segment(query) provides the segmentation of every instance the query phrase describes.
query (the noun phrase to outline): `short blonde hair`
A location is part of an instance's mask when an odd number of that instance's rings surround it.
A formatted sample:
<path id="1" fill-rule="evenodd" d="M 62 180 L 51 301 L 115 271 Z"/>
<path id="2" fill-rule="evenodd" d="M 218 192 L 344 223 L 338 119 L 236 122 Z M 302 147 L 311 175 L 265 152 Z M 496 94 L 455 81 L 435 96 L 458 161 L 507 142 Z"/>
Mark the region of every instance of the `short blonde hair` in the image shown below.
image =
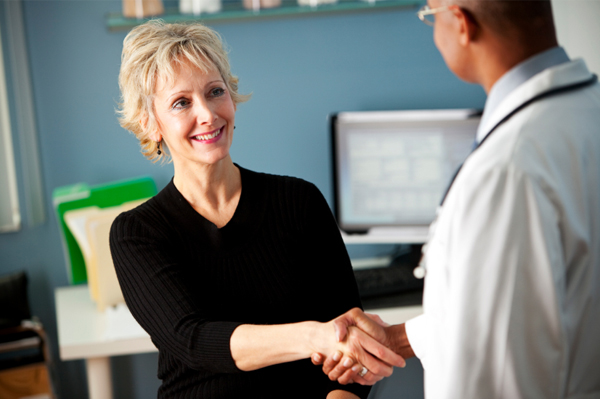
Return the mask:
<path id="1" fill-rule="evenodd" d="M 134 134 L 140 142 L 142 153 L 151 161 L 166 160 L 165 150 L 158 154 L 159 145 L 150 138 L 158 129 L 153 106 L 156 84 L 159 78 L 164 79 L 171 84 L 174 80 L 178 65 L 189 63 L 205 73 L 214 68 L 220 73 L 235 105 L 248 100 L 250 96 L 238 94 L 238 78 L 231 73 L 227 52 L 218 33 L 207 27 L 200 24 L 167 24 L 160 20 L 152 20 L 133 29 L 124 39 L 119 78 L 119 85 L 121 93 L 121 102 L 117 111 L 121 126 Z"/>

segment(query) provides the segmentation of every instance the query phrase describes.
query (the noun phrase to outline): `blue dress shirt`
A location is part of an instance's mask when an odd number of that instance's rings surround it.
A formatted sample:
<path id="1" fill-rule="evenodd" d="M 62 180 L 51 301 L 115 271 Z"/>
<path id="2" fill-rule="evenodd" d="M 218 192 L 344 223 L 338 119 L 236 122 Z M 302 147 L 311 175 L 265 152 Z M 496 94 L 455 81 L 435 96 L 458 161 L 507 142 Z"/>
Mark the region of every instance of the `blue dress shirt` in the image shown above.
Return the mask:
<path id="1" fill-rule="evenodd" d="M 477 143 L 479 143 L 484 139 L 488 132 L 482 131 L 482 127 L 486 125 L 487 117 L 491 116 L 499 104 L 514 90 L 519 86 L 537 74 L 548 68 L 570 61 L 568 56 L 562 47 L 554 47 L 550 49 L 535 55 L 520 63 L 507 72 L 492 86 L 487 99 L 481 121 L 476 136 Z"/>

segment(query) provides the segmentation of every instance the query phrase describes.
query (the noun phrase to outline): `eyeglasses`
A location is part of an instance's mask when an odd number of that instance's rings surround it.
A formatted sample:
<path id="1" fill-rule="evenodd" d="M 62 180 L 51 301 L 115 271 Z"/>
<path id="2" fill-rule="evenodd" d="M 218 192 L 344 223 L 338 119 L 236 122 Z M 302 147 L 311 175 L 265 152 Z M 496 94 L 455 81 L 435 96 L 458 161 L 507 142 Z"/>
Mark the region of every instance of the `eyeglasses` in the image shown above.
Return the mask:
<path id="1" fill-rule="evenodd" d="M 435 19 L 434 18 L 434 14 L 444 11 L 448 10 L 450 7 L 450 5 L 435 8 L 431 8 L 427 5 L 423 5 L 417 13 L 417 15 L 421 21 L 430 26 L 434 26 Z"/>

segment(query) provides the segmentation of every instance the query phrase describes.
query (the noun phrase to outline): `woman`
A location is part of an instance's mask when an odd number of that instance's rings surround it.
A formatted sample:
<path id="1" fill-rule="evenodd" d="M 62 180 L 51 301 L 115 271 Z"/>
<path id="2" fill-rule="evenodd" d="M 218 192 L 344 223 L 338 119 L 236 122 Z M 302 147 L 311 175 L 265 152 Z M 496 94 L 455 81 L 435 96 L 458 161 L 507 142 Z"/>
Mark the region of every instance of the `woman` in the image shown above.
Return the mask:
<path id="1" fill-rule="evenodd" d="M 169 25 L 154 20 L 132 30 L 125 39 L 119 81 L 123 99 L 120 110 L 122 126 L 136 135 L 146 156 L 153 160 L 166 158 L 167 148 L 174 165 L 174 178 L 160 193 L 139 207 L 118 217 L 112 227 L 110 241 L 115 266 L 126 301 L 133 315 L 148 333 L 159 350 L 159 398 L 347 398 L 366 397 L 370 389 L 359 385 L 343 386 L 329 380 L 307 359 L 313 352 L 330 355 L 336 351 L 349 352 L 352 339 L 337 344 L 330 319 L 360 304 L 349 260 L 336 225 L 324 199 L 315 186 L 299 179 L 256 173 L 233 164 L 229 152 L 235 127 L 234 121 L 237 104 L 248 99 L 237 92 L 238 79 L 231 74 L 226 54 L 217 33 L 201 25 Z M 363 333 L 353 328 L 354 337 Z"/>

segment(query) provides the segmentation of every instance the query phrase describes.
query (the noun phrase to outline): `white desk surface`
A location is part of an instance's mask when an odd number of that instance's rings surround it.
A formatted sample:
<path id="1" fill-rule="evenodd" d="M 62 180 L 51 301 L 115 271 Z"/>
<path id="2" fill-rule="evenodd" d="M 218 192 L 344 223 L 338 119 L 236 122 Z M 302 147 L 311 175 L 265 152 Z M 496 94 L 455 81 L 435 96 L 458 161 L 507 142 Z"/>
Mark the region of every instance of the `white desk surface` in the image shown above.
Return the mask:
<path id="1" fill-rule="evenodd" d="M 345 244 L 422 244 L 426 241 L 427 237 L 426 233 L 417 233 L 411 234 L 410 232 L 405 234 L 392 234 L 388 235 L 382 234 L 359 234 L 351 235 L 341 231 L 340 232 Z"/>
<path id="2" fill-rule="evenodd" d="M 98 311 L 95 304 L 91 299 L 87 285 L 72 286 L 57 288 L 55 292 L 55 297 L 57 317 L 58 336 L 60 359 L 65 360 L 84 359 L 151 352 L 158 351 L 147 335 L 143 337 L 130 339 L 110 340 L 106 338 L 107 324 L 106 314 Z"/>
<path id="3" fill-rule="evenodd" d="M 370 313 L 378 314 L 382 320 L 390 324 L 400 324 L 406 322 L 406 321 L 422 314 L 423 310 L 421 305 L 416 305 L 412 306 L 406 306 L 390 308 L 374 309 L 365 309 L 365 312 Z"/>
<path id="4" fill-rule="evenodd" d="M 57 288 L 55 292 L 60 358 L 64 360 L 85 359 L 121 355 L 156 352 L 157 350 L 147 335 L 139 338 L 112 340 L 106 339 L 107 323 L 107 318 L 105 314 L 97 310 L 90 297 L 87 285 L 72 286 Z M 383 320 L 391 324 L 401 323 L 422 313 L 422 306 L 407 306 L 394 308 L 374 309 L 367 309 L 367 312 L 379 314 Z"/>

